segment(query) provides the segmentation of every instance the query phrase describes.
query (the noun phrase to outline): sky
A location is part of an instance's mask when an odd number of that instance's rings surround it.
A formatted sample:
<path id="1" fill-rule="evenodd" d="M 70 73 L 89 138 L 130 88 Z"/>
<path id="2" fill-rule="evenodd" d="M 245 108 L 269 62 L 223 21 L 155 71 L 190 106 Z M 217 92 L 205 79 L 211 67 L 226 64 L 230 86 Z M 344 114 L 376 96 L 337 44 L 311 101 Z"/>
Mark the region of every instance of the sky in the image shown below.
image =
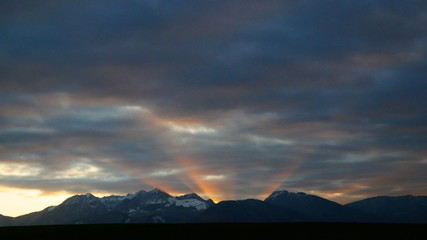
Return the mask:
<path id="1" fill-rule="evenodd" d="M 40 0 L 0 1 L 0 214 L 15 216 L 58 204 L 71 195 L 91 192 L 98 196 L 130 193 L 158 188 L 175 195 L 193 192 L 215 201 L 252 198 L 263 199 L 275 190 L 283 189 L 314 194 L 343 204 L 378 195 L 427 195 L 427 2 L 423 0 L 302 0 L 298 1 L 274 0 L 257 1 L 253 0 L 202 1 L 194 0 Z"/>

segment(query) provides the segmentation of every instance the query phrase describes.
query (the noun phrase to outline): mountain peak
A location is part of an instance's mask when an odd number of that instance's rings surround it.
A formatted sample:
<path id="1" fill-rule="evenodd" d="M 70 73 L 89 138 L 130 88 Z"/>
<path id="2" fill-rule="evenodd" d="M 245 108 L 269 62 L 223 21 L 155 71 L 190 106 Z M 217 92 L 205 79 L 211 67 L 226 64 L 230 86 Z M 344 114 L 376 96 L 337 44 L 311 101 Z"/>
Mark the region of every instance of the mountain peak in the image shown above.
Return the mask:
<path id="1" fill-rule="evenodd" d="M 158 188 L 155 188 L 148 192 L 148 193 L 152 194 L 165 193 L 167 193 L 163 191 Z"/>
<path id="2" fill-rule="evenodd" d="M 86 224 L 93 223 L 151 223 L 155 222 L 180 223 L 195 221 L 233 221 L 255 222 L 294 221 L 327 222 L 369 222 L 426 223 L 427 219 L 424 213 L 427 205 L 427 196 L 413 196 L 409 195 L 390 197 L 392 196 L 379 196 L 344 205 L 314 195 L 301 192 L 290 192 L 286 190 L 275 191 L 263 201 L 254 199 L 230 201 L 223 201 L 217 204 L 210 200 L 205 200 L 195 193 L 190 193 L 179 196 L 172 196 L 158 188 L 148 191 L 142 190 L 133 194 L 108 196 L 99 198 L 89 193 L 72 196 L 59 205 L 46 208 L 42 211 L 32 213 L 15 218 L 8 218 L 0 215 L 0 226 L 13 225 L 73 224 L 80 223 Z"/>
<path id="3" fill-rule="evenodd" d="M 172 196 L 167 193 L 163 191 L 158 188 L 156 188 L 139 196 L 139 201 L 144 201 L 146 205 L 147 204 L 162 203 L 168 201 L 166 200 L 172 197 Z"/>
<path id="4" fill-rule="evenodd" d="M 147 194 L 147 191 L 143 190 L 141 190 L 139 191 L 134 194 L 129 194 L 125 195 L 128 197 L 126 198 L 132 198 L 136 196 L 143 196 Z"/>
<path id="5" fill-rule="evenodd" d="M 287 196 L 290 197 L 299 197 L 308 196 L 310 195 L 303 192 L 290 192 L 286 190 L 277 190 L 279 191 L 274 191 L 270 196 L 265 199 L 265 200 L 270 201 L 268 200 L 273 200 L 278 197 L 280 196 L 281 197 Z"/>
<path id="6" fill-rule="evenodd" d="M 87 193 L 83 195 L 87 198 L 95 198 L 95 196 L 94 195 L 90 193 Z"/>
<path id="7" fill-rule="evenodd" d="M 205 200 L 195 193 L 188 193 L 190 194 L 186 194 L 179 196 L 176 197 L 176 198 L 181 200 L 184 199 L 196 199 L 201 201 L 205 201 Z"/>
<path id="8" fill-rule="evenodd" d="M 161 197 L 171 197 L 171 195 L 170 195 L 166 192 L 158 188 L 154 188 L 154 189 L 146 193 L 148 194 L 146 195 Z"/>
<path id="9" fill-rule="evenodd" d="M 266 198 L 265 200 L 272 200 L 279 196 L 279 195 L 288 194 L 288 191 L 284 190 L 279 190 L 281 191 L 275 191 Z"/>
<path id="10" fill-rule="evenodd" d="M 68 205 L 75 204 L 83 202 L 90 202 L 90 203 L 95 201 L 99 199 L 90 193 L 85 193 L 87 194 L 75 195 L 70 197 L 64 201 L 61 205 Z"/>

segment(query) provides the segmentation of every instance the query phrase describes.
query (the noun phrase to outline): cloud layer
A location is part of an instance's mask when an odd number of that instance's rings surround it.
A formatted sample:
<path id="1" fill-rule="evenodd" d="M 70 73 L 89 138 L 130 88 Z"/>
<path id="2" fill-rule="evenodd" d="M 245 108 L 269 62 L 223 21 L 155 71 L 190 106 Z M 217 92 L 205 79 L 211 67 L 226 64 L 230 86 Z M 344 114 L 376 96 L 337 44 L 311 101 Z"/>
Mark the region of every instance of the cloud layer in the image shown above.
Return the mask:
<path id="1" fill-rule="evenodd" d="M 237 1 L 44 1 L 1 2 L 0 19 L 0 180 L 2 186 L 35 189 L 48 193 L 66 191 L 70 193 L 95 192 L 125 193 L 155 187 L 176 192 L 198 192 L 215 200 L 252 197 L 261 198 L 277 188 L 310 192 L 343 202 L 374 195 L 426 194 L 427 150 L 427 29 L 427 4 L 423 1 Z"/>

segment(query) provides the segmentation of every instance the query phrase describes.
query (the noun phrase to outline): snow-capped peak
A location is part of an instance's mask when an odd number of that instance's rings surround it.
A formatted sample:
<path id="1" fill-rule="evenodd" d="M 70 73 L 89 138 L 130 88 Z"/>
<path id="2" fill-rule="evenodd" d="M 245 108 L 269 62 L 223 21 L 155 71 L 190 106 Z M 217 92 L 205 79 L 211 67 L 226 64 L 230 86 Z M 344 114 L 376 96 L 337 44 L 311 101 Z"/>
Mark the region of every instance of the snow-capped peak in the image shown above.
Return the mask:
<path id="1" fill-rule="evenodd" d="M 61 205 L 64 206 L 68 206 L 78 204 L 82 204 L 93 208 L 102 205 L 111 211 L 117 207 L 123 211 L 127 211 L 123 209 L 128 209 L 132 212 L 138 211 L 146 206 L 154 206 L 157 208 L 168 207 L 179 207 L 190 208 L 199 211 L 204 210 L 212 206 L 212 202 L 209 200 L 207 201 L 194 193 L 187 194 L 175 197 L 157 188 L 149 191 L 142 190 L 132 194 L 122 195 L 113 195 L 100 198 L 93 196 L 90 192 L 83 195 L 75 195 L 65 200 Z"/>

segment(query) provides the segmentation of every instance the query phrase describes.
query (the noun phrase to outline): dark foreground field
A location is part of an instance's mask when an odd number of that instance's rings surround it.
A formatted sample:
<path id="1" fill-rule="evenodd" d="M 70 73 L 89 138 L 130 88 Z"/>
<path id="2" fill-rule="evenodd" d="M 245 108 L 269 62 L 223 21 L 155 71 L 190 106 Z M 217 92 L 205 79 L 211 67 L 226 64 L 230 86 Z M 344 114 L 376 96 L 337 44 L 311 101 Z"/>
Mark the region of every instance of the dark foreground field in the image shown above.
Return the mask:
<path id="1" fill-rule="evenodd" d="M 70 225 L 48 226 L 0 227 L 0 235 L 1 239 L 85 239 L 96 237 L 97 240 L 101 238 L 136 239 L 203 239 L 207 238 L 212 239 L 241 239 L 249 237 L 254 238 L 265 239 L 270 236 L 273 239 L 366 239 L 374 237 L 380 239 L 384 239 L 390 237 L 394 239 L 419 239 L 425 236 L 425 232 L 427 225 L 419 224 L 362 224 L 340 223 L 225 223 L 203 223 L 199 224 L 114 224 L 92 225 Z"/>

